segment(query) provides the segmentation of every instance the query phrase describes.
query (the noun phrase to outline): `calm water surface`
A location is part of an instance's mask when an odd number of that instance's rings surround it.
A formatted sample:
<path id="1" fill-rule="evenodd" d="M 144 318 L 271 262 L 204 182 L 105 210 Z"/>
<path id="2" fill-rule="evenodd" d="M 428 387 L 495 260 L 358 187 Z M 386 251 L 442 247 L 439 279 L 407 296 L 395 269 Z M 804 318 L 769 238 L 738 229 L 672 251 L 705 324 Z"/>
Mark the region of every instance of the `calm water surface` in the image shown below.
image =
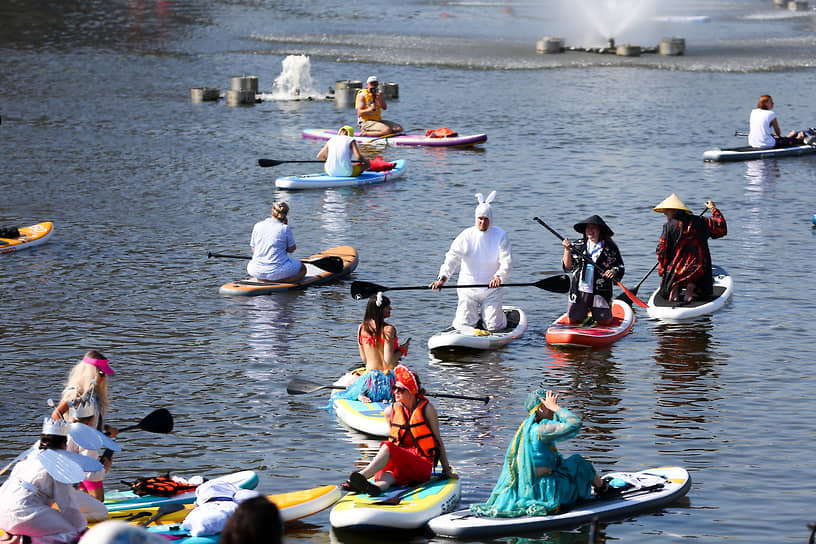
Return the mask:
<path id="1" fill-rule="evenodd" d="M 422 284 L 434 278 L 450 240 L 473 220 L 474 192 L 497 190 L 494 221 L 510 233 L 516 260 L 513 281 L 531 282 L 559 271 L 560 244 L 530 218 L 537 215 L 566 235 L 576 221 L 598 212 L 614 230 L 628 268 L 624 283 L 631 287 L 650 269 L 663 218 L 650 208 L 674 191 L 695 211 L 711 197 L 729 220 L 729 235 L 711 243 L 714 260 L 734 274 L 737 294 L 723 311 L 692 323 L 667 326 L 638 311 L 634 333 L 606 351 L 557 350 L 546 345 L 543 331 L 565 308 L 565 297 L 532 288 L 507 288 L 505 298 L 527 310 L 531 325 L 523 337 L 505 350 L 441 362 L 422 349 L 430 334 L 448 324 L 455 307 L 455 293 L 393 292 L 393 324 L 414 342 L 407 360 L 430 389 L 494 397 L 488 405 L 437 399 L 449 456 L 463 476 L 463 504 L 487 499 L 528 391 L 541 383 L 567 392 L 565 404 L 585 418 L 582 434 L 561 446 L 562 454 L 582 453 L 602 471 L 678 464 L 690 469 L 694 483 L 687 499 L 663 511 L 600 527 L 607 541 L 804 542 L 813 519 L 812 404 L 813 318 L 801 294 L 813 287 L 814 158 L 704 165 L 700 154 L 709 147 L 742 145 L 733 131 L 746 129 L 748 113 L 761 93 L 772 92 L 783 130 L 813 126 L 814 14 L 773 10 L 770 2 L 742 1 L 654 5 L 617 41 L 653 45 L 669 34 L 687 38 L 686 56 L 624 58 L 587 54 L 535 55 L 534 41 L 547 34 L 583 43 L 576 9 L 536 2 L 385 2 L 369 7 L 337 2 L 0 2 L 1 224 L 19 225 L 52 219 L 57 232 L 47 246 L 0 258 L 3 342 L 0 405 L 8 423 L 0 430 L 0 457 L 8 460 L 32 442 L 48 398 L 56 398 L 69 369 L 87 348 L 99 348 L 113 360 L 111 423 L 128 426 L 156 407 L 168 406 L 177 420 L 173 435 L 123 434 L 111 481 L 169 470 L 188 475 L 256 469 L 264 492 L 274 493 L 339 482 L 376 447 L 376 441 L 344 430 L 324 409 L 326 396 L 288 396 L 284 385 L 295 376 L 329 383 L 358 361 L 354 333 L 365 307 L 348 296 L 351 279 L 393 286 Z M 400 100 L 392 101 L 387 115 L 409 128 L 451 127 L 461 133 L 488 132 L 488 144 L 473 150 L 383 149 L 385 158 L 409 160 L 405 179 L 369 188 L 286 193 L 274 190 L 275 176 L 308 171 L 303 164 L 257 168 L 257 158 L 311 159 L 321 145 L 301 139 L 301 129 L 353 122 L 353 114 L 327 101 L 267 101 L 245 108 L 189 103 L 190 87 L 229 88 L 230 76 L 253 74 L 268 91 L 289 54 L 309 55 L 315 88 L 322 92 L 339 79 L 363 79 L 372 73 L 400 85 Z M 347 243 L 360 252 L 360 266 L 350 280 L 316 289 L 246 300 L 220 297 L 217 286 L 245 275 L 241 261 L 206 259 L 206 251 L 247 252 L 250 229 L 280 198 L 289 201 L 299 256 Z M 287 542 L 366 542 L 378 540 L 332 534 L 325 511 L 289 528 Z M 529 542 L 588 542 L 585 528 L 535 537 Z M 650 276 L 639 293 L 647 296 L 658 280 Z M 706 15 L 707 23 L 665 22 Z"/>

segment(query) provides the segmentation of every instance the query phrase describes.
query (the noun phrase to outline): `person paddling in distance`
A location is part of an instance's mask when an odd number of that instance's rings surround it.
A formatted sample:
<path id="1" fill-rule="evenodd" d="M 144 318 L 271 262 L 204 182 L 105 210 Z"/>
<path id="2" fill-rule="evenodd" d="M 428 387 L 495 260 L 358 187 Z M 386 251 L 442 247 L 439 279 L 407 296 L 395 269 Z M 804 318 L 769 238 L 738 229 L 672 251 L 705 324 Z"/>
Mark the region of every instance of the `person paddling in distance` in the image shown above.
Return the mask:
<path id="1" fill-rule="evenodd" d="M 358 91 L 355 100 L 355 105 L 358 118 L 358 126 L 360 127 L 362 136 L 377 137 L 401 133 L 403 129 L 401 125 L 395 122 L 382 119 L 382 112 L 388 108 L 385 99 L 380 90 L 377 77 L 372 75 L 367 79 L 366 88 Z"/>
<path id="2" fill-rule="evenodd" d="M 44 417 L 40 439 L 35 448 L 21 461 L 15 465 L 9 477 L 0 488 L 0 529 L 6 532 L 1 542 L 9 544 L 74 544 L 88 525 L 75 502 L 76 490 L 71 486 L 82 478 L 83 470 L 70 459 L 60 459 L 58 453 L 65 450 L 69 429 L 68 423 L 63 420 Z M 52 449 L 57 455 L 42 455 Z M 59 509 L 52 508 L 55 503 Z"/>
<path id="3" fill-rule="evenodd" d="M 380 402 L 393 400 L 393 389 L 395 381 L 393 370 L 400 360 L 406 356 L 410 339 L 403 344 L 399 344 L 396 328 L 385 321 L 391 314 L 391 300 L 381 292 L 369 298 L 363 321 L 357 327 L 357 341 L 359 354 L 365 366 L 365 373 L 350 384 L 347 389 L 333 393 L 331 397 L 331 402 L 338 399 L 355 399 L 364 402 Z"/>
<path id="4" fill-rule="evenodd" d="M 318 152 L 317 158 L 325 161 L 324 170 L 329 176 L 344 177 L 356 177 L 369 167 L 369 161 L 363 157 L 356 142 L 353 138 L 354 129 L 347 125 L 340 128 L 337 135 L 331 137 Z"/>
<path id="5" fill-rule="evenodd" d="M 479 288 L 457 289 L 458 299 L 457 311 L 453 323 L 453 327 L 460 330 L 477 327 L 481 319 L 482 328 L 491 331 L 497 331 L 505 328 L 507 324 L 506 317 L 502 309 L 503 297 L 501 286 L 508 278 L 513 265 L 511 246 L 508 235 L 504 230 L 493 225 L 492 203 L 497 191 L 492 191 L 485 200 L 482 193 L 475 193 L 478 203 L 475 212 L 475 225 L 464 230 L 453 241 L 446 255 L 436 280 L 429 284 L 430 289 L 439 289 L 462 264 L 458 280 L 460 284 L 489 284 L 489 288 Z"/>
<path id="6" fill-rule="evenodd" d="M 471 511 L 477 514 L 494 517 L 540 516 L 558 513 L 565 507 L 592 496 L 592 489 L 597 497 L 611 496 L 614 492 L 605 480 L 601 479 L 590 462 L 576 453 L 565 459 L 557 450 L 556 443 L 574 437 L 581 429 L 581 419 L 559 403 L 559 394 L 549 390 L 540 389 L 530 393 L 525 403 L 525 409 L 529 414 L 520 426 L 507 450 L 499 479 L 486 503 L 470 505 Z"/>
<path id="7" fill-rule="evenodd" d="M 711 211 L 712 218 L 705 218 L 693 214 L 677 196 L 673 193 L 654 208 L 654 212 L 663 213 L 668 221 L 664 225 L 657 247 L 658 273 L 661 277 L 660 296 L 671 302 L 680 302 L 680 290 L 685 289 L 684 302 L 691 302 L 695 296 L 705 297 L 711 295 L 713 291 L 712 263 L 707 238 L 719 238 L 727 235 L 727 225 L 724 217 L 711 200 L 705 203 L 706 208 Z"/>
<path id="8" fill-rule="evenodd" d="M 751 111 L 749 118 L 750 129 L 748 138 L 748 142 L 751 147 L 763 149 L 770 148 L 783 148 L 801 145 L 806 135 L 803 131 L 791 131 L 786 137 L 782 137 L 776 114 L 773 110 L 774 103 L 771 95 L 762 95 L 759 100 L 757 107 Z"/>
<path id="9" fill-rule="evenodd" d="M 247 266 L 248 273 L 255 279 L 262 282 L 277 282 L 284 283 L 295 282 L 303 278 L 306 274 L 306 264 L 288 255 L 296 250 L 296 246 L 293 233 L 288 224 L 289 205 L 285 202 L 274 203 L 270 216 L 254 225 L 251 237 L 251 248 L 253 255 Z"/>
<path id="10" fill-rule="evenodd" d="M 619 282 L 625 274 L 624 264 L 619 250 L 612 238 L 614 233 L 599 215 L 594 215 L 574 225 L 574 229 L 583 235 L 582 240 L 572 243 L 565 237 L 562 242 L 564 249 L 562 264 L 564 271 L 573 273 L 569 296 L 567 315 L 570 324 L 579 324 L 584 322 L 591 310 L 592 319 L 600 325 L 609 325 L 612 321 L 612 290 L 613 282 Z"/>
<path id="11" fill-rule="evenodd" d="M 437 411 L 425 396 L 418 377 L 403 365 L 398 365 L 394 370 L 396 381 L 394 392 L 396 401 L 385 410 L 384 416 L 391 426 L 388 440 L 381 443 L 378 453 L 364 469 L 350 473 L 349 480 L 342 485 L 345 489 L 376 496 L 395 485 L 418 484 L 429 480 L 435 465 L 440 462 L 444 477 L 451 478 L 459 477 L 451 469 L 439 430 Z M 368 482 L 370 477 L 375 477 L 375 483 Z"/>

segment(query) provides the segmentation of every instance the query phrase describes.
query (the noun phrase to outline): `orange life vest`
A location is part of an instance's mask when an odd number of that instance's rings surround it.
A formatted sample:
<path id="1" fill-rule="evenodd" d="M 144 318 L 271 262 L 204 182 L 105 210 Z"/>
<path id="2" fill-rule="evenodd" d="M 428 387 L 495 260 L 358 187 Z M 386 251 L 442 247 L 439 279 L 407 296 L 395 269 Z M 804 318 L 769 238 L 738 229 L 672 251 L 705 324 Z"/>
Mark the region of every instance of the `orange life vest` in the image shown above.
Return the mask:
<path id="1" fill-rule="evenodd" d="M 438 449 L 436 440 L 426 420 L 424 412 L 425 407 L 429 403 L 425 397 L 417 396 L 418 403 L 409 417 L 407 409 L 400 403 L 393 403 L 390 426 L 389 441 L 397 445 L 401 445 L 407 433 L 412 437 L 416 446 L 424 456 L 432 458 L 435 464 L 438 458 Z"/>

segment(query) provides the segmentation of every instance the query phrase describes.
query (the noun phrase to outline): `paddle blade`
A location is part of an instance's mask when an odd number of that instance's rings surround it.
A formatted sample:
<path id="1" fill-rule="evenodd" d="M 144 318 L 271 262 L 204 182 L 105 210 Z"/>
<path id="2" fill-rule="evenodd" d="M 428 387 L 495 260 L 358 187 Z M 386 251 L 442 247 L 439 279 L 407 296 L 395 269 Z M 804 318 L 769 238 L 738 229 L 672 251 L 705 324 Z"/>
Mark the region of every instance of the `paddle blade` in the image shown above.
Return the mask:
<path id="1" fill-rule="evenodd" d="M 533 284 L 538 288 L 557 293 L 569 293 L 571 281 L 569 276 L 565 274 L 560 274 L 558 275 L 552 276 L 538 281 Z"/>
<path id="2" fill-rule="evenodd" d="M 339 273 L 343 270 L 344 264 L 342 258 L 338 256 L 328 256 L 312 260 L 305 260 L 302 262 L 313 265 L 326 271 L 332 273 Z"/>
<path id="3" fill-rule="evenodd" d="M 263 159 L 263 158 L 258 160 L 258 163 L 260 167 L 269 167 L 276 166 L 282 163 L 282 161 L 267 159 Z"/>
<path id="4" fill-rule="evenodd" d="M 141 420 L 137 426 L 141 429 L 150 432 L 164 434 L 169 433 L 173 430 L 174 422 L 171 414 L 166 408 L 160 408 L 147 415 Z"/>
<path id="5" fill-rule="evenodd" d="M 290 381 L 287 385 L 287 393 L 295 395 L 312 393 L 324 389 L 330 389 L 332 386 L 325 385 L 307 380 L 297 378 Z"/>
<path id="6" fill-rule="evenodd" d="M 641 307 L 646 308 L 649 306 L 636 296 L 635 291 L 637 289 L 631 291 L 624 286 L 621 282 L 618 282 L 618 286 L 623 290 L 624 296 L 629 300 L 620 299 L 630 305 L 633 303 Z"/>
<path id="7" fill-rule="evenodd" d="M 374 295 L 378 292 L 383 292 L 389 289 L 388 288 L 374 283 L 362 281 L 353 281 L 351 287 L 351 296 L 356 300 L 366 299 Z"/>

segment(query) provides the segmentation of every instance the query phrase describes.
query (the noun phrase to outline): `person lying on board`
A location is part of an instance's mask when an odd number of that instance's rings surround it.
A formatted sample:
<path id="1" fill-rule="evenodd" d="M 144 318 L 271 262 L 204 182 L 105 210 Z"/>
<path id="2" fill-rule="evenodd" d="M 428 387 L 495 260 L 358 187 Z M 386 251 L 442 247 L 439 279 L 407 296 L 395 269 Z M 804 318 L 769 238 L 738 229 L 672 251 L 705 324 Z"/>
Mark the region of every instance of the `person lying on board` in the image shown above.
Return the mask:
<path id="1" fill-rule="evenodd" d="M 440 462 L 445 478 L 457 478 L 450 467 L 443 442 L 439 432 L 437 411 L 425 396 L 418 377 L 403 365 L 398 365 L 394 371 L 396 381 L 394 390 L 395 402 L 385 409 L 384 414 L 390 425 L 389 439 L 381 443 L 378 453 L 364 469 L 350 473 L 349 480 L 341 485 L 344 489 L 376 496 L 395 485 L 418 484 L 430 480 L 435 463 Z M 376 478 L 374 483 L 368 482 L 371 477 Z"/>
<path id="2" fill-rule="evenodd" d="M 367 371 L 345 389 L 332 393 L 330 406 L 336 399 L 352 399 L 364 402 L 384 402 L 393 400 L 393 389 L 395 384 L 394 369 L 401 359 L 407 355 L 408 340 L 400 346 L 398 341 L 396 328 L 384 321 L 391 315 L 391 300 L 381 292 L 369 298 L 363 321 L 358 325 L 357 334 L 358 351 Z"/>
<path id="3" fill-rule="evenodd" d="M 306 266 L 299 260 L 288 255 L 297 249 L 292 231 L 288 224 L 289 205 L 284 202 L 274 203 L 270 216 L 254 225 L 251 237 L 251 248 L 253 255 L 247 266 L 247 272 L 258 281 L 277 282 L 285 283 L 298 281 L 306 275 Z"/>
<path id="4" fill-rule="evenodd" d="M 570 324 L 582 324 L 591 310 L 592 319 L 600 325 L 608 325 L 613 321 L 612 308 L 613 283 L 621 280 L 625 272 L 624 264 L 618 248 L 612 238 L 614 233 L 599 215 L 594 215 L 574 225 L 574 229 L 583 235 L 582 240 L 572 243 L 566 238 L 563 239 L 564 253 L 562 257 L 562 266 L 564 271 L 573 272 L 567 314 Z M 601 269 L 596 269 L 595 265 L 599 265 Z"/>
<path id="5" fill-rule="evenodd" d="M 369 161 L 363 157 L 356 142 L 353 138 L 354 130 L 351 126 L 345 125 L 339 129 L 337 135 L 331 137 L 318 152 L 317 158 L 325 161 L 324 170 L 329 176 L 342 177 L 356 177 L 369 167 Z"/>
<path id="6" fill-rule="evenodd" d="M 388 108 L 384 97 L 378 86 L 378 78 L 372 75 L 367 80 L 367 87 L 358 91 L 355 100 L 355 104 L 361 136 L 378 137 L 402 133 L 404 128 L 398 123 L 382 119 L 382 112 Z"/>
<path id="7" fill-rule="evenodd" d="M 713 290 L 712 263 L 707 238 L 719 238 L 727 235 L 727 225 L 724 217 L 711 200 L 705 203 L 706 209 L 711 210 L 712 218 L 705 218 L 693 214 L 679 198 L 673 193 L 654 208 L 654 212 L 663 213 L 667 219 L 657 246 L 658 272 L 661 277 L 660 296 L 671 302 L 680 302 L 680 290 L 685 288 L 685 302 L 691 302 L 695 296 L 705 297 L 711 295 Z"/>
<path id="8" fill-rule="evenodd" d="M 503 292 L 501 285 L 506 282 L 513 265 L 512 248 L 506 231 L 493 225 L 492 203 L 497 191 L 492 191 L 485 199 L 482 193 L 475 193 L 478 203 L 475 212 L 475 225 L 464 230 L 455 238 L 446 254 L 436 280 L 429 284 L 430 289 L 439 289 L 461 265 L 458 280 L 459 284 L 488 284 L 489 288 L 479 288 L 457 289 L 458 305 L 452 326 L 458 330 L 473 328 L 481 321 L 483 328 L 492 332 L 504 329 L 508 324 L 502 307 L 503 301 Z"/>
<path id="9" fill-rule="evenodd" d="M 580 418 L 558 404 L 558 394 L 548 390 L 540 389 L 530 393 L 525 404 L 528 415 L 518 429 L 506 453 L 500 477 L 486 503 L 470 505 L 470 510 L 476 514 L 493 517 L 541 516 L 559 513 L 568 506 L 591 497 L 593 488 L 596 496 L 611 494 L 608 482 L 602 480 L 590 462 L 578 454 L 563 459 L 554 443 L 572 438 L 577 434 L 581 426 Z"/>
<path id="10" fill-rule="evenodd" d="M 804 131 L 791 131 L 786 137 L 782 137 L 777 116 L 773 109 L 774 102 L 770 95 L 762 95 L 759 100 L 757 107 L 751 111 L 749 118 L 750 129 L 748 139 L 749 146 L 760 149 L 792 147 L 802 145 L 806 136 Z"/>

